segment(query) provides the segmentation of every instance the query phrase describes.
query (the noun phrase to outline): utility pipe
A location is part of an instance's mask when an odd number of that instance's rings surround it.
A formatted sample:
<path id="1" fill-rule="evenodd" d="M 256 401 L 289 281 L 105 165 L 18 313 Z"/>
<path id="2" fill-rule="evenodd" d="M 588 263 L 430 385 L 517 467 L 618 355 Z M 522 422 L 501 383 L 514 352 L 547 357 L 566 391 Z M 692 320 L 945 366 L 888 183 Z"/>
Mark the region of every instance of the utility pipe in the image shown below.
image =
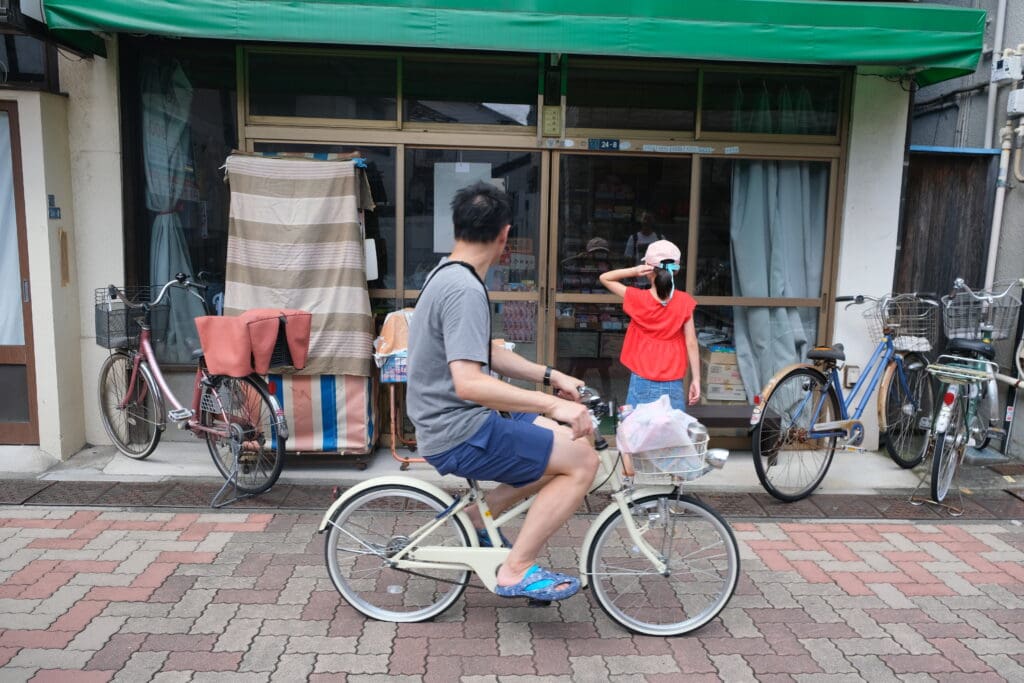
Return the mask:
<path id="1" fill-rule="evenodd" d="M 993 143 L 995 111 L 999 89 L 997 84 L 990 83 L 989 87 L 985 123 L 984 148 L 991 148 Z M 998 4 L 995 28 L 993 35 L 992 58 L 993 63 L 1002 56 L 1007 0 L 999 0 Z"/>
<path id="2" fill-rule="evenodd" d="M 1012 143 L 1013 129 L 1009 121 L 1000 131 L 1001 139 L 1001 148 L 1000 161 L 990 235 L 990 241 L 984 286 L 986 290 L 991 289 L 994 281 L 996 265 L 996 259 L 998 251 L 1006 190 L 1007 190 Z"/>

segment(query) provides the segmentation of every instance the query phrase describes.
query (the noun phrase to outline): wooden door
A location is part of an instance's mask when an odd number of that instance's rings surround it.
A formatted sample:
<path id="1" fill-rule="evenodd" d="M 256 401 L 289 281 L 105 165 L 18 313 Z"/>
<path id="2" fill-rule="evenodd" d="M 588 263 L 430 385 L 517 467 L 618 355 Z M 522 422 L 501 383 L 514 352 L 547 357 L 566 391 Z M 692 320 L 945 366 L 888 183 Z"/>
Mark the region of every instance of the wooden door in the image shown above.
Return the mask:
<path id="1" fill-rule="evenodd" d="M 19 129 L 16 102 L 0 102 L 0 444 L 38 444 L 38 426 L 31 317 L 31 295 L 28 266 Z"/>

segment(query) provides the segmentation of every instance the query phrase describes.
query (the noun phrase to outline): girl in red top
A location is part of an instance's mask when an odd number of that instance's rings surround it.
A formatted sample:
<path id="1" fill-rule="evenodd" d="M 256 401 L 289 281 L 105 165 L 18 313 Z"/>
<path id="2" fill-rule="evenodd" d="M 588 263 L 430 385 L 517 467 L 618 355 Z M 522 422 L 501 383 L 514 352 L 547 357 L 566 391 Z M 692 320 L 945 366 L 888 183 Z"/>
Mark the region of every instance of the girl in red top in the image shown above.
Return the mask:
<path id="1" fill-rule="evenodd" d="M 659 240 L 648 247 L 641 265 L 607 272 L 600 276 L 601 283 L 614 294 L 623 297 L 623 310 L 631 318 L 619 360 L 632 372 L 626 402 L 633 406 L 658 400 L 661 395 L 667 394 L 673 407 L 685 411 L 686 404 L 696 404 L 700 397 L 700 376 L 699 353 L 693 318 L 696 302 L 688 293 L 675 290 L 674 277 L 679 268 L 680 250 L 671 241 Z M 627 286 L 620 281 L 645 276 L 654 286 L 649 289 Z M 687 396 L 682 385 L 689 364 L 691 371 L 691 382 Z"/>

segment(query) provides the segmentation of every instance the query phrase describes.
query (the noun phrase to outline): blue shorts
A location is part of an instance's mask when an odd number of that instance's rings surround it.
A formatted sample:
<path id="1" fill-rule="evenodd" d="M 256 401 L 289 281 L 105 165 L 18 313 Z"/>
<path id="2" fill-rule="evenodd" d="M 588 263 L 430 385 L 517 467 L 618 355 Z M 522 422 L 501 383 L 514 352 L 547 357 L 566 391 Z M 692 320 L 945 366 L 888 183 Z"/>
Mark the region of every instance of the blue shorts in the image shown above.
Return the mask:
<path id="1" fill-rule="evenodd" d="M 660 381 L 647 380 L 633 373 L 631 376 L 627 394 L 626 404 L 635 407 L 643 403 L 655 402 L 664 394 L 668 394 L 672 407 L 686 412 L 686 398 L 682 380 Z"/>
<path id="2" fill-rule="evenodd" d="M 426 457 L 427 461 L 442 474 L 453 474 L 465 478 L 486 481 L 495 481 L 521 488 L 540 479 L 546 469 L 552 450 L 554 434 L 550 429 L 533 424 L 537 414 L 513 413 L 507 419 L 493 411 L 479 430 L 466 441 L 442 453 Z"/>

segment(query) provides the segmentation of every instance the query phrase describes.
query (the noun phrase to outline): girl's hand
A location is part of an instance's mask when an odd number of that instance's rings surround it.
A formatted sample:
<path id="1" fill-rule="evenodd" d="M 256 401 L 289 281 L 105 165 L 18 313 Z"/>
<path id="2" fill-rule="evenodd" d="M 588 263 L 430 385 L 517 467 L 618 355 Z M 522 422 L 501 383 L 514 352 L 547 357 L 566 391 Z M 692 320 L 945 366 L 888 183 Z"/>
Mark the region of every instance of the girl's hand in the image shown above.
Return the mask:
<path id="1" fill-rule="evenodd" d="M 699 382 L 691 382 L 690 388 L 688 394 L 688 401 L 689 405 L 696 405 L 699 401 L 701 395 L 701 391 Z"/>
<path id="2" fill-rule="evenodd" d="M 655 270 L 652 266 L 646 264 L 642 264 L 635 267 L 634 270 L 636 276 L 645 276 Z"/>

